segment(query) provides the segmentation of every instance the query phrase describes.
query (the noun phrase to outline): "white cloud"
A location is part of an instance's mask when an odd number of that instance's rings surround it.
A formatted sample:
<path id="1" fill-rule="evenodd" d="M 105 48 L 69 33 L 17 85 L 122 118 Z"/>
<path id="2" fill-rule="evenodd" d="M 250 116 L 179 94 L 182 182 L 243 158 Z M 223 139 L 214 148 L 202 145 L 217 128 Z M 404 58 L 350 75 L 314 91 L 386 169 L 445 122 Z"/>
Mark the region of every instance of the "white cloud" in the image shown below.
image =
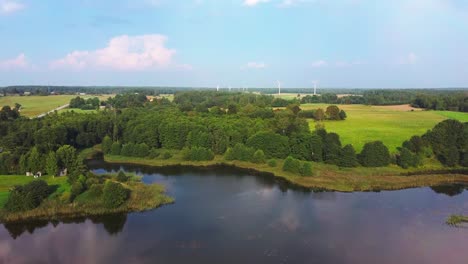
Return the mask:
<path id="1" fill-rule="evenodd" d="M 328 62 L 324 60 L 316 60 L 318 61 L 314 61 L 312 64 L 312 67 L 317 68 L 324 67 L 328 66 Z"/>
<path id="2" fill-rule="evenodd" d="M 176 53 L 176 49 L 171 49 L 166 47 L 167 36 L 156 34 L 151 35 L 146 35 L 132 36 L 124 35 L 115 37 L 110 40 L 107 47 L 91 51 L 73 51 L 62 58 L 51 62 L 51 68 L 70 68 L 74 69 L 95 68 L 103 68 L 119 70 L 126 70 L 135 71 L 153 68 L 164 68 L 173 67 L 183 69 L 191 69 L 190 65 L 177 65 L 173 63 L 173 57 Z"/>
<path id="3" fill-rule="evenodd" d="M 21 10 L 25 8 L 25 5 L 19 2 L 10 0 L 0 0 L 0 14 L 8 14 L 16 12 Z"/>
<path id="4" fill-rule="evenodd" d="M 249 62 L 244 66 L 242 68 L 258 69 L 262 69 L 268 67 L 266 66 L 268 65 L 263 62 Z"/>
<path id="5" fill-rule="evenodd" d="M 270 1 L 271 0 L 244 0 L 243 5 L 248 6 L 254 6 L 261 3 L 266 3 Z"/>
<path id="6" fill-rule="evenodd" d="M 0 61 L 0 69 L 4 70 L 19 69 L 25 69 L 29 67 L 29 64 L 27 60 L 25 55 L 22 53 L 17 56 L 17 57 L 11 59 L 3 60 L 5 61 Z"/>

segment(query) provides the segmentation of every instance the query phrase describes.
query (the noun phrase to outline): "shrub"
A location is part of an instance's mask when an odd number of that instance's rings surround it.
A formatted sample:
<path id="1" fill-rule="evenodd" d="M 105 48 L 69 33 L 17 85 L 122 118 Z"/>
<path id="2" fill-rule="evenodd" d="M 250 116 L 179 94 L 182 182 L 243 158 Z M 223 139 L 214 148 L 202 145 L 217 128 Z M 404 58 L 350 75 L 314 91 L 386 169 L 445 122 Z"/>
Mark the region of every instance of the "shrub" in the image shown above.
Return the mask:
<path id="1" fill-rule="evenodd" d="M 112 146 L 113 143 L 111 138 L 110 137 L 106 135 L 103 140 L 101 146 L 102 146 L 102 150 L 104 154 L 107 154 L 111 152 Z"/>
<path id="2" fill-rule="evenodd" d="M 149 152 L 149 153 L 148 157 L 152 159 L 158 158 L 160 155 L 160 151 L 158 149 L 154 148 L 152 148 Z"/>
<path id="3" fill-rule="evenodd" d="M 31 182 L 22 186 L 15 186 L 13 190 L 10 193 L 7 201 L 4 207 L 6 211 L 15 212 L 24 211 L 33 209 L 39 206 L 44 199 L 49 196 L 51 192 L 50 188 L 46 182 L 42 180 L 35 180 Z"/>
<path id="4" fill-rule="evenodd" d="M 288 137 L 277 134 L 273 132 L 259 132 L 248 139 L 246 145 L 254 149 L 258 149 L 263 150 L 266 156 L 269 157 L 280 158 L 284 158 L 288 155 L 289 149 L 289 141 Z"/>
<path id="5" fill-rule="evenodd" d="M 80 181 L 77 181 L 73 183 L 71 187 L 71 194 L 70 199 L 73 200 L 79 195 L 85 191 L 85 187 L 84 186 Z"/>
<path id="6" fill-rule="evenodd" d="M 101 184 L 95 184 L 91 186 L 88 191 L 89 195 L 89 196 L 94 197 L 100 197 L 103 193 L 103 185 Z"/>
<path id="7" fill-rule="evenodd" d="M 136 156 L 136 151 L 135 144 L 133 143 L 127 143 L 129 144 L 124 144 L 122 147 L 120 155 L 125 156 Z"/>
<path id="8" fill-rule="evenodd" d="M 193 147 L 190 149 L 186 148 L 182 151 L 183 155 L 183 159 L 187 160 L 196 161 L 200 161 L 213 160 L 214 158 L 214 153 L 209 149 L 202 147 Z"/>
<path id="9" fill-rule="evenodd" d="M 312 164 L 309 162 L 303 162 L 302 167 L 301 165 L 301 170 L 300 172 L 302 176 L 312 176 L 313 172 L 312 171 Z"/>
<path id="10" fill-rule="evenodd" d="M 291 172 L 294 173 L 299 174 L 301 171 L 301 164 L 300 160 L 294 158 L 290 156 L 288 156 L 285 160 L 283 166 L 283 171 Z"/>
<path id="11" fill-rule="evenodd" d="M 254 158 L 253 157 L 255 150 L 252 148 L 247 147 L 242 144 L 238 143 L 232 148 L 228 148 L 225 153 L 224 158 L 227 160 L 233 160 L 250 161 Z"/>
<path id="12" fill-rule="evenodd" d="M 134 155 L 138 157 L 145 157 L 149 155 L 149 151 L 150 149 L 146 143 L 141 143 L 135 146 Z"/>
<path id="13" fill-rule="evenodd" d="M 267 163 L 268 165 L 268 166 L 272 167 L 276 167 L 277 165 L 277 163 L 275 159 L 270 159 L 270 161 L 269 159 Z"/>
<path id="14" fill-rule="evenodd" d="M 123 171 L 119 171 L 116 178 L 117 180 L 117 181 L 121 182 L 125 182 L 129 179 L 128 178 Z"/>
<path id="15" fill-rule="evenodd" d="M 338 165 L 342 167 L 356 167 L 358 164 L 358 162 L 355 150 L 354 150 L 353 146 L 348 144 L 341 150 L 341 154 L 338 160 Z"/>
<path id="16" fill-rule="evenodd" d="M 115 155 L 120 155 L 122 146 L 119 142 L 114 142 L 111 147 L 110 154 Z"/>
<path id="17" fill-rule="evenodd" d="M 380 141 L 376 141 L 374 142 L 370 142 L 365 144 L 362 151 L 359 155 L 359 160 L 362 165 L 366 167 L 378 167 L 387 166 L 390 162 L 390 154 L 388 148 Z"/>
<path id="18" fill-rule="evenodd" d="M 103 201 L 104 205 L 108 208 L 116 208 L 120 206 L 128 199 L 129 195 L 129 190 L 126 189 L 119 183 L 108 181 L 105 185 L 103 189 Z"/>
<path id="19" fill-rule="evenodd" d="M 261 150 L 257 150 L 254 154 L 252 160 L 253 163 L 262 164 L 260 163 L 265 163 L 265 155 L 263 151 Z"/>
<path id="20" fill-rule="evenodd" d="M 396 162 L 400 167 L 404 168 L 415 167 L 419 165 L 419 158 L 417 154 L 412 153 L 409 149 L 405 148 L 401 148 L 400 151 L 399 155 L 397 155 Z"/>
<path id="21" fill-rule="evenodd" d="M 162 157 L 165 161 L 166 160 L 172 158 L 173 155 L 169 152 L 168 151 L 164 152 L 164 153 Z"/>

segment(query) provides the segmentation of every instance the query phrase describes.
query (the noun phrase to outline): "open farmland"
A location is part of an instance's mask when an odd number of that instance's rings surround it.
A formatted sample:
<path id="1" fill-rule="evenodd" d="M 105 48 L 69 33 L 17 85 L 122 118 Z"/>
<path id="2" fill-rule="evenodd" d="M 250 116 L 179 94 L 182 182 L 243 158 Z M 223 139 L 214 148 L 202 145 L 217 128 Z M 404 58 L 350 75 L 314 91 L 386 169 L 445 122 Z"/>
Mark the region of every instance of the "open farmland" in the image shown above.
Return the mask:
<path id="1" fill-rule="evenodd" d="M 78 95 L 52 95 L 48 96 L 10 96 L 0 97 L 0 107 L 7 105 L 14 107 L 15 103 L 21 104 L 21 115 L 29 117 L 35 117 L 42 114 L 69 103 L 71 99 L 76 97 Z M 86 99 L 88 98 L 97 97 L 101 100 L 105 100 L 111 95 L 98 96 L 88 95 L 80 96 Z"/>
<path id="2" fill-rule="evenodd" d="M 357 151 L 360 151 L 365 143 L 370 141 L 381 140 L 393 152 L 401 145 L 403 141 L 408 139 L 414 135 L 421 135 L 441 121 L 448 119 L 456 119 L 464 122 L 468 122 L 468 113 L 441 111 L 422 111 L 415 108 L 413 112 L 411 106 L 378 106 L 356 105 L 337 105 L 346 112 L 348 117 L 345 121 L 325 121 L 324 124 L 327 131 L 339 134 L 343 144 L 351 144 L 355 147 Z M 300 107 L 305 110 L 321 108 L 325 110 L 328 104 L 304 104 Z M 315 126 L 315 122 L 311 120 L 310 124 L 312 130 Z"/>

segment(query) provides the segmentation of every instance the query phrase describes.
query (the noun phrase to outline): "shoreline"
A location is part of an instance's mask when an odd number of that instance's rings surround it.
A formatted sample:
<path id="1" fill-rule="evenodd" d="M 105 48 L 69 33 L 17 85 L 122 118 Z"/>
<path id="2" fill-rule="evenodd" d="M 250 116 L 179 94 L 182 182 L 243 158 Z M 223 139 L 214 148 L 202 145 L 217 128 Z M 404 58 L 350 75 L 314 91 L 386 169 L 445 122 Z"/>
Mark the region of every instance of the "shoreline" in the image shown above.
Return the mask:
<path id="1" fill-rule="evenodd" d="M 459 173 L 453 173 L 439 172 L 436 170 L 426 171 L 411 171 L 399 170 L 393 167 L 375 168 L 366 168 L 336 169 L 334 165 L 320 164 L 318 170 L 314 167 L 320 163 L 313 163 L 314 171 L 314 176 L 306 177 L 299 176 L 281 170 L 282 161 L 278 160 L 278 165 L 275 167 L 270 167 L 266 164 L 256 164 L 248 162 L 238 161 L 227 161 L 217 156 L 213 161 L 203 161 L 199 162 L 189 161 L 185 161 L 174 158 L 163 160 L 120 156 L 104 155 L 102 160 L 108 164 L 139 165 L 154 167 L 188 167 L 205 168 L 221 166 L 234 168 L 244 170 L 250 173 L 258 175 L 267 174 L 302 188 L 327 190 L 345 192 L 398 190 L 422 187 L 429 187 L 443 185 L 460 184 L 464 184 L 468 185 L 468 175 Z M 360 174 L 361 170 L 367 172 L 367 174 Z M 372 170 L 376 170 L 374 174 L 370 173 Z M 453 169 L 458 172 L 464 171 Z M 395 174 L 396 171 L 402 174 Z"/>

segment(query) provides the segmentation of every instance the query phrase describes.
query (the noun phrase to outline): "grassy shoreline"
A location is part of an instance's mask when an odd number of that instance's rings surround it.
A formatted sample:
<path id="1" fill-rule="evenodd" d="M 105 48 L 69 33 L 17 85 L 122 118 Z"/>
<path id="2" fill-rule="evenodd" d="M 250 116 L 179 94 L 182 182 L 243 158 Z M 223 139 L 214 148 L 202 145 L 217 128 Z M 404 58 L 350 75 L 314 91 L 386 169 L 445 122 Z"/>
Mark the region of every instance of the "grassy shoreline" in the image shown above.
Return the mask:
<path id="1" fill-rule="evenodd" d="M 165 189 L 163 185 L 153 184 L 148 185 L 138 181 L 131 181 L 123 184 L 125 188 L 131 190 L 130 195 L 127 201 L 119 207 L 111 209 L 104 206 L 101 202 L 90 199 L 80 199 L 79 195 L 72 204 L 67 201 L 67 196 L 65 191 L 57 191 L 50 195 L 47 199 L 42 202 L 40 206 L 32 210 L 21 212 L 6 212 L 4 209 L 0 210 L 0 222 L 5 223 L 33 221 L 36 220 L 59 220 L 65 218 L 72 218 L 107 215 L 112 214 L 121 213 L 140 212 L 150 210 L 166 204 L 174 203 L 174 199 L 165 195 Z M 60 189 L 64 190 L 69 189 L 68 183 L 64 182 Z M 0 176 L 1 177 L 11 177 L 9 176 Z"/>
<path id="2" fill-rule="evenodd" d="M 420 175 L 403 176 L 402 173 L 413 173 L 417 174 L 418 170 L 404 170 L 396 166 L 392 166 L 379 168 L 366 168 L 362 167 L 354 168 L 342 168 L 332 165 L 320 163 L 313 163 L 313 167 L 314 175 L 310 177 L 304 177 L 298 176 L 292 173 L 282 171 L 283 160 L 277 160 L 277 167 L 271 167 L 266 164 L 255 164 L 250 162 L 236 161 L 225 161 L 222 156 L 216 156 L 214 160 L 197 162 L 191 161 L 184 161 L 177 153 L 171 158 L 166 160 L 106 155 L 104 157 L 105 162 L 117 164 L 132 164 L 156 167 L 179 166 L 192 166 L 199 167 L 222 166 L 231 166 L 242 169 L 248 170 L 254 173 L 266 173 L 285 180 L 296 185 L 307 188 L 318 188 L 333 191 L 349 192 L 358 191 L 393 190 L 397 190 L 420 187 L 426 187 L 457 183 L 468 184 L 468 175 L 460 174 L 437 174 L 421 171 Z"/>

